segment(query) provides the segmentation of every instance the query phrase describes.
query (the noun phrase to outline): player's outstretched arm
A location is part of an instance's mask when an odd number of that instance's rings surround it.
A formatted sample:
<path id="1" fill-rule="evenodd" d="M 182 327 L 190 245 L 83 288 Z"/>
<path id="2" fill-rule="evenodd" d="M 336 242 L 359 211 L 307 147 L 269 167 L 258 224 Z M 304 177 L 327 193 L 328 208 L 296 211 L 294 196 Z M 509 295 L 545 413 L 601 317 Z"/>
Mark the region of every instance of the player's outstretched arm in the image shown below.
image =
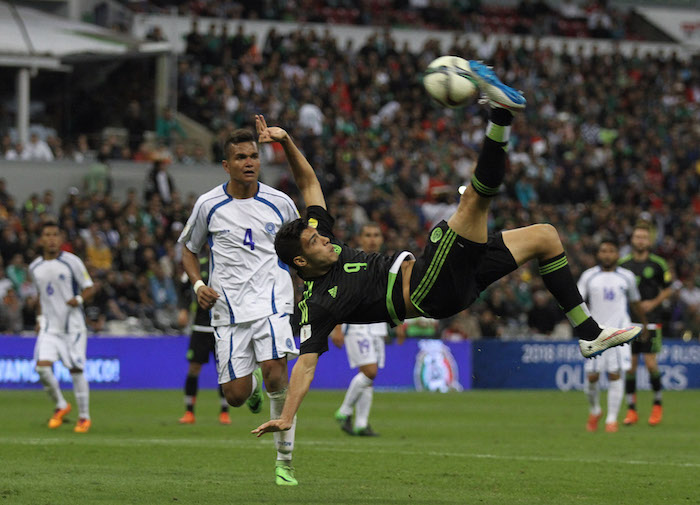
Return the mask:
<path id="1" fill-rule="evenodd" d="M 285 431 L 291 428 L 294 417 L 308 390 L 313 379 L 316 366 L 318 362 L 319 353 L 308 353 L 300 355 L 295 364 L 292 372 L 286 399 L 280 418 L 268 421 L 250 432 L 255 434 L 259 437 L 265 433 L 281 431 Z"/>
<path id="2" fill-rule="evenodd" d="M 312 167 L 294 143 L 288 133 L 280 127 L 268 127 L 263 115 L 256 115 L 256 128 L 259 138 L 259 143 L 279 142 L 285 151 L 285 155 L 289 163 L 296 183 L 301 193 L 307 207 L 315 205 L 326 208 L 325 199 L 318 179 Z"/>

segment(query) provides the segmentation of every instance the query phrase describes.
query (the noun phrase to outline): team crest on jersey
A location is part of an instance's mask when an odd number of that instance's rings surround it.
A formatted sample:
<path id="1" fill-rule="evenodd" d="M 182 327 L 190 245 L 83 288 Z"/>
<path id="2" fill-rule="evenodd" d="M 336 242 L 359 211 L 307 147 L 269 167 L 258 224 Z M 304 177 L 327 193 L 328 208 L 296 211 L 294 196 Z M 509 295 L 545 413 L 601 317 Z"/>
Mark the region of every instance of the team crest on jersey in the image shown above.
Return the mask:
<path id="1" fill-rule="evenodd" d="M 430 240 L 434 243 L 435 243 L 439 242 L 443 235 L 443 232 L 441 228 L 435 228 L 432 232 L 430 238 Z"/>
<path id="2" fill-rule="evenodd" d="M 275 235 L 276 233 L 276 228 L 274 224 L 275 223 L 269 222 L 267 224 L 266 222 L 265 228 L 266 232 L 271 235 Z"/>
<path id="3" fill-rule="evenodd" d="M 645 267 L 642 273 L 643 277 L 648 279 L 653 277 L 654 273 L 654 271 L 653 267 L 650 266 L 646 266 L 648 267 Z"/>
<path id="4" fill-rule="evenodd" d="M 414 383 L 416 390 L 421 391 L 425 390 L 436 392 L 460 391 L 464 390 L 458 379 L 458 368 L 455 360 L 449 348 L 439 340 L 420 340 L 418 343 L 420 351 L 417 355 L 414 370 Z"/>
<path id="5" fill-rule="evenodd" d="M 59 278 L 62 282 L 63 281 L 66 279 L 65 275 L 61 273 L 59 276 Z"/>

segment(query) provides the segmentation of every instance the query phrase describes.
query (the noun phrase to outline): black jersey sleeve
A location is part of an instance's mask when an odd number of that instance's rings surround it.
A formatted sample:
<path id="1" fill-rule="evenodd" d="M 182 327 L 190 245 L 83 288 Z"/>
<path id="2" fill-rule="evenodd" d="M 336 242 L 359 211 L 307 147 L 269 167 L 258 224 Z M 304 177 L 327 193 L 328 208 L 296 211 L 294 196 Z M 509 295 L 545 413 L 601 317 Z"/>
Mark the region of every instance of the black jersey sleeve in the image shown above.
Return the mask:
<path id="1" fill-rule="evenodd" d="M 300 354 L 313 353 L 322 354 L 328 350 L 328 337 L 337 323 L 334 317 L 330 312 L 319 305 L 314 303 L 306 303 L 302 308 L 302 317 L 304 323 L 300 325 L 299 331 L 300 337 Z"/>
<path id="2" fill-rule="evenodd" d="M 322 234 L 328 237 L 334 237 L 333 231 L 334 219 L 328 212 L 327 210 L 320 206 L 309 206 L 307 209 L 307 219 L 310 227 L 318 229 L 317 230 Z"/>

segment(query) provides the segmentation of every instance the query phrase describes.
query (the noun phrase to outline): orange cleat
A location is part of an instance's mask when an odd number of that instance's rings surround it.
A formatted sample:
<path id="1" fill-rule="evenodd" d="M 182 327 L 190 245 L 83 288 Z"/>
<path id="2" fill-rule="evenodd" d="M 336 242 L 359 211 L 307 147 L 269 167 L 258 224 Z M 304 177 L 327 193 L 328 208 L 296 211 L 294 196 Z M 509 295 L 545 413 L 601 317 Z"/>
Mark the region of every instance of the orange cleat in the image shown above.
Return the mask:
<path id="1" fill-rule="evenodd" d="M 623 425 L 630 426 L 637 423 L 638 421 L 638 415 L 636 410 L 632 409 L 628 409 L 627 413 L 623 421 Z"/>
<path id="2" fill-rule="evenodd" d="M 586 430 L 590 432 L 594 432 L 597 431 L 598 427 L 598 423 L 601 416 L 600 412 L 599 414 L 595 415 L 593 414 L 589 414 L 588 420 L 586 426 Z"/>
<path id="3" fill-rule="evenodd" d="M 89 430 L 91 426 L 91 421 L 90 419 L 80 418 L 77 423 L 74 429 L 75 434 L 76 433 L 87 433 Z"/>
<path id="4" fill-rule="evenodd" d="M 656 404 L 653 405 L 651 414 L 649 418 L 648 422 L 650 426 L 655 426 L 659 424 L 662 420 L 663 413 L 663 409 L 661 405 Z"/>
<path id="5" fill-rule="evenodd" d="M 181 424 L 194 424 L 195 422 L 195 417 L 192 411 L 186 411 L 184 415 L 177 421 Z"/>
<path id="6" fill-rule="evenodd" d="M 229 425 L 231 424 L 231 420 L 228 412 L 221 412 L 219 415 L 219 423 L 223 425 Z"/>
<path id="7" fill-rule="evenodd" d="M 608 433 L 614 433 L 618 431 L 618 423 L 619 422 L 615 421 L 614 422 L 606 423 L 605 426 L 605 431 Z"/>
<path id="8" fill-rule="evenodd" d="M 48 423 L 48 428 L 55 429 L 59 427 L 63 424 L 63 419 L 71 410 L 71 404 L 68 403 L 65 408 L 61 409 L 56 409 L 53 414 Z"/>

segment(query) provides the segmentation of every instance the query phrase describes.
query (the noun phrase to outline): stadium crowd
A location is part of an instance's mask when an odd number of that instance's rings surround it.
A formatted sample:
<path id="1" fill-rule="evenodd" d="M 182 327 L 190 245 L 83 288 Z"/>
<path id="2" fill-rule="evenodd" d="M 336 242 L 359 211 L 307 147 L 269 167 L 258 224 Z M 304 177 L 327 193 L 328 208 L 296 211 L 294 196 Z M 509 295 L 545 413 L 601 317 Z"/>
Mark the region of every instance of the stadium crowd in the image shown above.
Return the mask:
<path id="1" fill-rule="evenodd" d="M 361 48 L 340 48 L 329 32 L 319 35 L 308 29 L 283 36 L 272 30 L 261 46 L 241 29 L 224 55 L 189 36 L 186 54 L 178 61 L 178 109 L 218 132 L 212 157 L 222 159 L 221 143 L 235 127 L 248 126 L 254 114 L 262 113 L 294 134 L 321 179 L 340 237 L 351 242 L 364 221 L 378 221 L 386 236 L 386 250 L 421 250 L 425 230 L 451 212 L 459 198 L 455 189 L 469 179 L 486 123 L 485 110 L 477 104 L 458 110 L 444 110 L 429 102 L 419 80 L 423 67 L 440 54 L 473 55 L 488 62 L 528 98 L 528 110 L 513 123 L 506 187 L 494 201 L 491 228 L 500 229 L 547 221 L 558 227 L 576 275 L 593 265 L 596 240 L 609 233 L 626 245 L 633 224 L 641 218 L 651 221 L 655 229 L 655 251 L 668 260 L 679 281 L 679 290 L 667 308 L 672 335 L 700 333 L 700 130 L 700 76 L 697 65 L 672 57 L 566 52 L 560 55 L 538 44 L 530 48 L 485 38 L 476 48 L 456 37 L 450 48 L 431 41 L 417 54 L 396 45 L 388 32 L 373 34 Z M 99 287 L 98 296 L 86 309 L 92 330 L 101 331 L 110 320 L 137 321 L 143 328 L 175 332 L 176 284 L 181 272 L 177 237 L 196 195 L 184 196 L 173 187 L 168 200 L 155 191 L 142 196 L 132 191 L 124 202 L 111 198 L 104 174 L 94 186 L 58 202 L 50 191 L 16 203 L 9 188 L 0 185 L 0 237 L 4 274 L 0 270 L 0 295 L 11 298 L 0 315 L 0 330 L 34 327 L 34 295 L 25 270 L 36 253 L 37 223 L 48 215 L 57 216 L 66 232 L 66 247 L 84 258 Z M 534 268 L 518 271 L 488 290 L 469 311 L 443 324 L 442 334 L 454 338 L 533 336 L 566 337 L 561 313 L 546 293 Z M 278 187 L 297 198 L 293 180 L 282 178 Z M 97 153 L 104 161 L 117 153 L 105 148 Z"/>
<path id="2" fill-rule="evenodd" d="M 253 1 L 200 0 L 180 2 L 130 1 L 127 6 L 135 12 L 172 13 L 189 17 L 208 17 L 218 19 L 247 19 L 397 27 L 445 30 L 480 31 L 491 33 L 574 36 L 620 39 L 640 38 L 630 30 L 631 13 L 610 7 L 606 0 L 548 2 L 543 0 L 521 0 L 513 5 L 491 5 L 480 0 L 303 0 L 296 2 L 277 0 Z M 148 38 L 160 41 L 158 28 Z M 205 36 L 209 38 L 213 35 L 211 31 Z"/>

